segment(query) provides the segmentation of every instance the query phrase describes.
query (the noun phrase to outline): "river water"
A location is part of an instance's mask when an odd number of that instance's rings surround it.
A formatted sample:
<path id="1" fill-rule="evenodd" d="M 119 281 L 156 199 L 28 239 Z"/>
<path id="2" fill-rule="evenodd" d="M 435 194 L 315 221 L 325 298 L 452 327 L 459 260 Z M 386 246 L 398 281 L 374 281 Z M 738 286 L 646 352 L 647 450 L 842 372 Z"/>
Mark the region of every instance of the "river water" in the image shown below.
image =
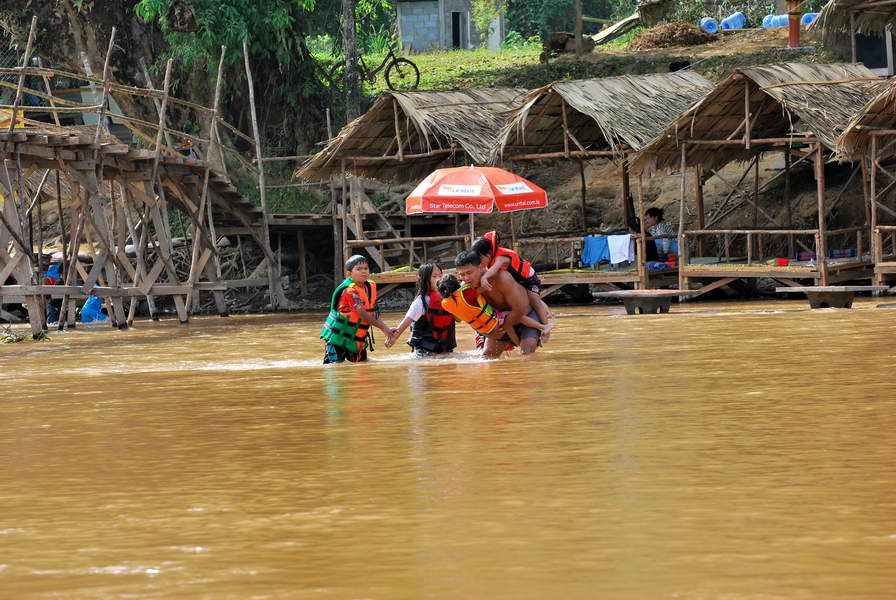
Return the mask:
<path id="1" fill-rule="evenodd" d="M 672 315 L 626 317 L 619 306 L 563 308 L 551 344 L 531 358 L 511 357 L 487 363 L 465 353 L 446 360 L 411 360 L 403 348 L 378 349 L 368 364 L 322 367 L 319 316 L 284 315 L 194 319 L 189 325 L 143 322 L 127 332 L 78 329 L 44 343 L 0 346 L 3 381 L 0 406 L 0 598 L 335 598 L 884 599 L 896 596 L 896 404 L 893 336 L 896 313 L 867 298 L 851 310 L 803 310 L 805 302 L 674 305 Z M 472 347 L 464 330 L 460 349 Z"/>

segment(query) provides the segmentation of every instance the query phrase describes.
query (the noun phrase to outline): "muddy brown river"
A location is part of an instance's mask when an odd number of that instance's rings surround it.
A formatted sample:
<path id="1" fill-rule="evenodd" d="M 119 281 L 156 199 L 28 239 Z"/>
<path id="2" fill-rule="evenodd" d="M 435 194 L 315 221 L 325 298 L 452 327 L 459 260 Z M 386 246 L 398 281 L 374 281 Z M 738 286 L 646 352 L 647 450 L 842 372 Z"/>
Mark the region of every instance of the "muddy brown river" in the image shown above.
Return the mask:
<path id="1" fill-rule="evenodd" d="M 896 311 L 876 307 L 882 300 L 865 298 L 852 310 L 804 310 L 805 301 L 681 305 L 667 315 L 626 317 L 619 306 L 562 308 L 551 344 L 535 355 L 485 362 L 463 351 L 448 359 L 412 360 L 401 342 L 388 351 L 380 343 L 369 364 L 322 367 L 321 316 L 285 315 L 195 319 L 189 324 L 141 322 L 128 332 L 82 328 L 41 343 L 0 346 L 0 470 L 0 598 L 301 598 L 328 599 L 459 598 L 520 599 L 886 599 L 896 597 L 896 343 Z M 473 345 L 460 327 L 461 351 Z"/>

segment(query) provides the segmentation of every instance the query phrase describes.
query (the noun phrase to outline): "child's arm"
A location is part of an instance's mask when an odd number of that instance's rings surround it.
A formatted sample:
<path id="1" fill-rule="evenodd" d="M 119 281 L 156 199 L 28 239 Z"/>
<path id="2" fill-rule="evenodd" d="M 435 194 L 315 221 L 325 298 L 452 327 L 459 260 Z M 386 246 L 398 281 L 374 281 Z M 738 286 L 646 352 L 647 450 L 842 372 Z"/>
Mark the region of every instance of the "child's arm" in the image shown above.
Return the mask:
<path id="1" fill-rule="evenodd" d="M 494 264 L 481 276 L 480 287 L 486 290 L 491 290 L 492 288 L 489 279 L 494 276 L 500 271 L 502 266 L 510 265 L 510 258 L 506 256 L 498 256 L 495 260 Z"/>
<path id="2" fill-rule="evenodd" d="M 362 307 L 358 307 L 356 310 L 361 319 L 368 322 L 382 331 L 387 336 L 392 336 L 393 330 L 384 322 L 381 319 L 370 313 Z"/>
<path id="3" fill-rule="evenodd" d="M 390 348 L 412 322 L 415 322 L 409 317 L 405 317 L 396 328 L 393 329 L 391 334 L 385 343 L 385 348 Z"/>
<path id="4" fill-rule="evenodd" d="M 527 327 L 536 329 L 540 331 L 544 331 L 545 325 L 538 321 L 528 316 L 524 316 L 520 318 L 520 324 Z"/>

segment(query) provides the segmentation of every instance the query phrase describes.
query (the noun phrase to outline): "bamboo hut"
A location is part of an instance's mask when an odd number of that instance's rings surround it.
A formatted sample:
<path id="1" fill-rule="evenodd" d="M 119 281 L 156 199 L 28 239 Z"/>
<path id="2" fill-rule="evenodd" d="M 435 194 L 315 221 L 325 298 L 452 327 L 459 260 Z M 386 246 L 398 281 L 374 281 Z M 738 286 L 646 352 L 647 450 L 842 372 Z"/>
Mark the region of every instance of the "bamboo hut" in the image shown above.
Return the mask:
<path id="1" fill-rule="evenodd" d="M 871 251 L 874 264 L 874 285 L 883 285 L 888 277 L 896 273 L 896 210 L 886 203 L 893 195 L 896 171 L 884 161 L 896 155 L 896 80 L 891 79 L 849 122 L 836 142 L 839 159 L 861 163 L 863 172 L 866 178 L 868 194 L 866 208 L 871 231 Z M 890 224 L 881 224 L 881 218 L 885 215 L 889 218 Z M 887 176 L 881 182 L 880 174 Z"/>
<path id="2" fill-rule="evenodd" d="M 426 176 L 436 167 L 458 153 L 465 153 L 473 163 L 488 164 L 497 133 L 505 121 L 504 114 L 520 105 L 527 91 L 513 88 L 470 88 L 450 91 L 383 92 L 367 112 L 344 127 L 337 136 L 327 142 L 322 151 L 312 156 L 295 174 L 305 180 L 324 180 L 345 170 L 355 175 L 377 179 L 404 182 L 414 181 Z"/>
<path id="3" fill-rule="evenodd" d="M 818 17 L 807 27 L 811 31 L 821 31 L 825 45 L 829 48 L 850 45 L 852 62 L 857 62 L 856 33 L 871 34 L 880 34 L 888 29 L 893 30 L 896 25 L 896 5 L 889 0 L 830 0 L 823 8 Z"/>
<path id="4" fill-rule="evenodd" d="M 706 97 L 679 116 L 667 129 L 634 157 L 632 169 L 641 175 L 660 170 L 678 170 L 682 176 L 679 223 L 679 284 L 683 289 L 693 280 L 711 280 L 701 291 L 710 291 L 740 278 L 772 277 L 787 285 L 800 285 L 798 279 L 812 279 L 821 284 L 869 276 L 870 256 L 862 255 L 868 232 L 865 225 L 829 232 L 826 222 L 830 205 L 825 197 L 824 166 L 848 120 L 881 88 L 882 81 L 862 65 L 825 65 L 789 63 L 742 69 L 718 85 Z M 710 176 L 729 162 L 748 163 L 725 202 L 736 196 L 753 207 L 753 227 L 728 230 L 708 229 L 702 198 L 703 177 L 697 177 L 693 192 L 696 201 L 697 229 L 685 230 L 685 207 L 689 198 L 687 176 L 694 169 L 702 169 Z M 811 160 L 817 184 L 818 227 L 805 230 L 794 230 L 790 193 L 790 174 L 792 166 Z M 784 199 L 786 223 L 762 209 L 759 203 L 759 159 L 763 153 L 775 151 L 784 154 Z M 715 238 L 720 249 L 714 260 L 701 256 L 700 265 L 689 261 L 689 241 L 696 239 L 697 252 L 702 256 L 706 238 Z M 835 236 L 841 244 L 850 235 L 855 235 L 855 257 L 829 257 L 829 243 Z M 776 258 L 784 240 L 787 247 L 785 258 L 776 259 L 773 265 L 766 264 L 766 251 Z M 754 169 L 754 190 L 745 191 L 739 186 Z M 732 244 L 745 248 L 739 256 L 732 256 Z M 769 224 L 764 230 L 757 227 L 760 214 Z M 796 245 L 805 253 L 806 260 L 798 260 Z"/>
<path id="5" fill-rule="evenodd" d="M 633 211 L 626 158 L 633 151 L 639 149 L 665 129 L 669 122 L 712 89 L 712 83 L 697 73 L 680 71 L 669 73 L 556 82 L 529 93 L 522 105 L 511 114 L 499 135 L 494 160 L 520 161 L 537 160 L 578 160 L 581 183 L 581 203 L 583 230 L 587 229 L 585 221 L 585 207 L 587 191 L 583 161 L 595 158 L 609 158 L 620 162 L 624 220 L 626 224 L 632 222 Z M 639 252 L 638 273 L 616 272 L 603 275 L 607 282 L 637 282 L 643 289 L 650 286 L 647 269 L 644 264 L 645 251 L 642 245 Z M 571 238 L 536 240 L 543 244 L 561 244 L 574 243 Z M 651 241 L 637 236 L 639 245 Z"/>

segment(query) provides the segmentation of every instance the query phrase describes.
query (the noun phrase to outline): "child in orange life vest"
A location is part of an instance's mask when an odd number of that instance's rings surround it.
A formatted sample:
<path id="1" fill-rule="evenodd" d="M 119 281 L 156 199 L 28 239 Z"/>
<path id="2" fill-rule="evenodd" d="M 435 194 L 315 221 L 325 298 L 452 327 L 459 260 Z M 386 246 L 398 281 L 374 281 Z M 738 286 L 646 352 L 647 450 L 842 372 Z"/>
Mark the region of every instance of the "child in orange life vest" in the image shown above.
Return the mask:
<path id="1" fill-rule="evenodd" d="M 436 284 L 437 289 L 442 298 L 442 307 L 459 320 L 467 322 L 480 336 L 489 337 L 495 337 L 495 332 L 500 329 L 504 334 L 500 339 L 515 346 L 520 346 L 520 338 L 515 328 L 503 329 L 503 316 L 494 310 L 487 300 L 472 287 L 467 285 L 462 285 L 455 276 L 450 274 L 440 277 Z M 527 327 L 539 330 L 543 334 L 549 332 L 555 324 L 543 324 L 538 321 L 527 316 L 522 316 L 517 327 Z"/>
<path id="2" fill-rule="evenodd" d="M 324 364 L 343 362 L 361 362 L 367 360 L 367 349 L 372 349 L 373 339 L 369 329 L 371 325 L 381 329 L 388 339 L 392 334 L 392 329 L 377 316 L 374 310 L 376 299 L 376 283 L 369 278 L 369 267 L 366 257 L 359 255 L 354 255 L 345 262 L 346 278 L 335 290 L 331 300 L 330 311 L 322 330 L 320 337 L 326 341 Z"/>
<path id="3" fill-rule="evenodd" d="M 455 317 L 443 309 L 441 296 L 435 291 L 436 282 L 442 275 L 442 270 L 438 265 L 429 263 L 421 266 L 418 271 L 416 295 L 404 318 L 395 329 L 385 344 L 387 348 L 391 347 L 409 325 L 413 323 L 411 336 L 407 343 L 417 355 L 422 356 L 452 352 L 456 346 L 455 333 Z"/>
<path id="4" fill-rule="evenodd" d="M 487 271 L 483 274 L 480 286 L 487 290 L 491 288 L 489 278 L 495 275 L 499 270 L 506 270 L 527 290 L 531 306 L 543 323 L 547 323 L 555 316 L 540 295 L 541 282 L 530 262 L 523 259 L 514 251 L 506 248 L 499 247 L 497 243 L 497 235 L 495 231 L 490 231 L 473 243 L 471 249 L 479 254 L 482 260 L 483 267 L 487 267 Z M 546 343 L 550 327 L 542 334 L 542 341 Z"/>

